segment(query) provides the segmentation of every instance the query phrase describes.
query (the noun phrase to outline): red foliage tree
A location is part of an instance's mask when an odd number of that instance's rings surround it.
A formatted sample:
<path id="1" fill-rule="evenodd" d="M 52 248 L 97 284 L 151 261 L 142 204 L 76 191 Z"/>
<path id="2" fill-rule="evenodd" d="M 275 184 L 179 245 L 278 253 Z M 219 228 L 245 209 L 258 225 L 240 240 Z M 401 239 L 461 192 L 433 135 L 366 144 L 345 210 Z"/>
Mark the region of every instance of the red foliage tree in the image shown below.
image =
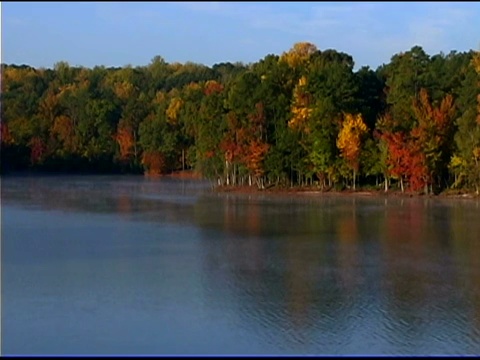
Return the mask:
<path id="1" fill-rule="evenodd" d="M 218 93 L 222 92 L 224 88 L 223 85 L 213 80 L 210 80 L 206 82 L 204 89 L 204 94 L 207 96 L 212 95 L 210 94 Z"/>
<path id="2" fill-rule="evenodd" d="M 31 154 L 30 158 L 32 164 L 37 164 L 41 163 L 44 159 L 45 154 L 46 150 L 46 146 L 42 139 L 40 137 L 36 136 L 37 137 L 34 137 L 30 140 L 29 145 L 31 150 Z"/>
<path id="3" fill-rule="evenodd" d="M 262 178 L 264 174 L 264 170 L 263 161 L 268 151 L 269 146 L 264 139 L 266 116 L 265 118 L 264 106 L 262 102 L 258 102 L 255 106 L 255 111 L 248 116 L 248 124 L 245 129 L 243 147 L 242 146 L 243 154 L 243 161 L 259 187 L 263 187 L 263 183 Z"/>
<path id="4" fill-rule="evenodd" d="M 14 142 L 10 132 L 8 126 L 5 122 L 1 121 L 0 122 L 0 128 L 1 144 L 4 145 L 9 145 L 13 143 Z"/>
<path id="5" fill-rule="evenodd" d="M 142 164 L 146 170 L 145 173 L 148 175 L 160 175 L 165 172 L 166 164 L 165 158 L 162 153 L 154 151 L 144 151 L 142 158 Z"/>
<path id="6" fill-rule="evenodd" d="M 126 160 L 133 154 L 134 140 L 133 132 L 130 127 L 126 126 L 119 126 L 115 135 L 113 136 L 119 145 L 120 149 L 120 160 Z"/>
<path id="7" fill-rule="evenodd" d="M 380 136 L 384 139 L 388 146 L 388 152 L 389 156 L 387 162 L 389 169 L 389 175 L 398 178 L 403 192 L 404 186 L 403 180 L 407 178 L 411 191 L 419 191 L 427 182 L 427 169 L 425 165 L 425 159 L 418 142 L 415 138 L 408 136 L 403 132 L 397 132 L 393 133 L 389 132 L 385 132 Z"/>

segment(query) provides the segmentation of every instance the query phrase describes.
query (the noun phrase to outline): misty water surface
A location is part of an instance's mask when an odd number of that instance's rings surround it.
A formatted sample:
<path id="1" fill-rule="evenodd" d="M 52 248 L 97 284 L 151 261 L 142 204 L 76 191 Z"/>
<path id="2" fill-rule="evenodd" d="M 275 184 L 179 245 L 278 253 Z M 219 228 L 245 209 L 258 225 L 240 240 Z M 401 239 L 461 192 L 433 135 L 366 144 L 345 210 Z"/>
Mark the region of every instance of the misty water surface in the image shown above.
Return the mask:
<path id="1" fill-rule="evenodd" d="M 288 196 L 215 194 L 207 182 L 154 179 L 132 176 L 2 177 L 2 354 L 391 354 L 396 355 L 445 354 L 480 354 L 480 205 L 478 200 L 448 200 L 421 198 L 377 198 L 354 196 Z"/>

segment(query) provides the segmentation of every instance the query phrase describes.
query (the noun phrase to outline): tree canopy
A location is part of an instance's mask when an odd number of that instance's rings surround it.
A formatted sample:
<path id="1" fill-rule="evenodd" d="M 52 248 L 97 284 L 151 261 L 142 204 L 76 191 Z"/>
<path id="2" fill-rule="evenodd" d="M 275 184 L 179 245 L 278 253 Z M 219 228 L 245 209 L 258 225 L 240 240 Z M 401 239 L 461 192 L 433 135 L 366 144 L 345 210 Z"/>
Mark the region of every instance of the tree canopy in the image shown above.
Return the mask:
<path id="1" fill-rule="evenodd" d="M 1 172 L 29 169 L 47 171 L 130 172 L 159 174 L 191 168 L 222 185 L 247 184 L 264 188 L 273 184 L 346 188 L 355 188 L 356 184 L 399 188 L 403 191 L 434 193 L 450 188 L 480 190 L 480 54 L 476 51 L 429 55 L 419 45 L 392 56 L 390 62 L 374 70 L 364 66 L 355 72 L 353 57 L 332 49 L 321 50 L 314 44 L 302 41 L 280 55 L 270 54 L 248 66 L 241 63 L 219 63 L 210 67 L 194 63 L 168 63 L 160 56 L 155 56 L 147 66 L 112 68 L 97 66 L 93 68 L 73 67 L 61 60 L 51 69 L 37 69 L 24 65 L 2 65 L 1 122 Z"/>

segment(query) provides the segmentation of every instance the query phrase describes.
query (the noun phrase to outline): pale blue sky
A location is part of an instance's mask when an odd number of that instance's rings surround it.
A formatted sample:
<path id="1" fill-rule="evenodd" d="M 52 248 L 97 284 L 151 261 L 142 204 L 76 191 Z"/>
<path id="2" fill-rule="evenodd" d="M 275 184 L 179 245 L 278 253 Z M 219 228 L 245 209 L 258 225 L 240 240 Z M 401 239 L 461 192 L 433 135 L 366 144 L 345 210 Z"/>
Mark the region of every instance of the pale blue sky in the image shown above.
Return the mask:
<path id="1" fill-rule="evenodd" d="M 268 54 L 279 54 L 290 49 L 295 42 L 306 41 L 314 43 L 320 50 L 331 49 L 345 52 L 353 56 L 357 68 L 364 65 L 374 68 L 389 61 L 392 55 L 418 45 L 431 55 L 441 52 L 478 50 L 480 46 L 480 2 L 384 2 L 205 2 L 118 2 L 20 3 L 3 2 L 2 7 L 2 63 L 27 64 L 36 67 L 51 67 L 58 61 L 68 61 L 71 65 L 94 66 L 147 65 L 155 55 L 160 55 L 169 63 L 192 61 L 210 66 L 216 63 L 229 61 L 256 62 Z"/>

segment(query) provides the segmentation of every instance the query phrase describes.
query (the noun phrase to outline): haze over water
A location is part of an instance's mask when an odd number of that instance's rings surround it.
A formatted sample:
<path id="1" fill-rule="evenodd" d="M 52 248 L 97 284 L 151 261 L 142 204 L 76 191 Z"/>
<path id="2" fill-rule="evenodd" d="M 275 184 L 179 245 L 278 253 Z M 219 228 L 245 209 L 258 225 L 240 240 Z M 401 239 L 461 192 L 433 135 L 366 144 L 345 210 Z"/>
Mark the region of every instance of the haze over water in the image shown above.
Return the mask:
<path id="1" fill-rule="evenodd" d="M 384 198 L 353 196 L 291 196 L 224 194 L 212 193 L 207 182 L 188 180 L 147 179 L 139 176 L 67 176 L 10 177 L 2 177 L 2 354 L 358 354 L 423 355 L 480 354 L 480 204 L 478 200 L 464 200 L 417 198 Z"/>

